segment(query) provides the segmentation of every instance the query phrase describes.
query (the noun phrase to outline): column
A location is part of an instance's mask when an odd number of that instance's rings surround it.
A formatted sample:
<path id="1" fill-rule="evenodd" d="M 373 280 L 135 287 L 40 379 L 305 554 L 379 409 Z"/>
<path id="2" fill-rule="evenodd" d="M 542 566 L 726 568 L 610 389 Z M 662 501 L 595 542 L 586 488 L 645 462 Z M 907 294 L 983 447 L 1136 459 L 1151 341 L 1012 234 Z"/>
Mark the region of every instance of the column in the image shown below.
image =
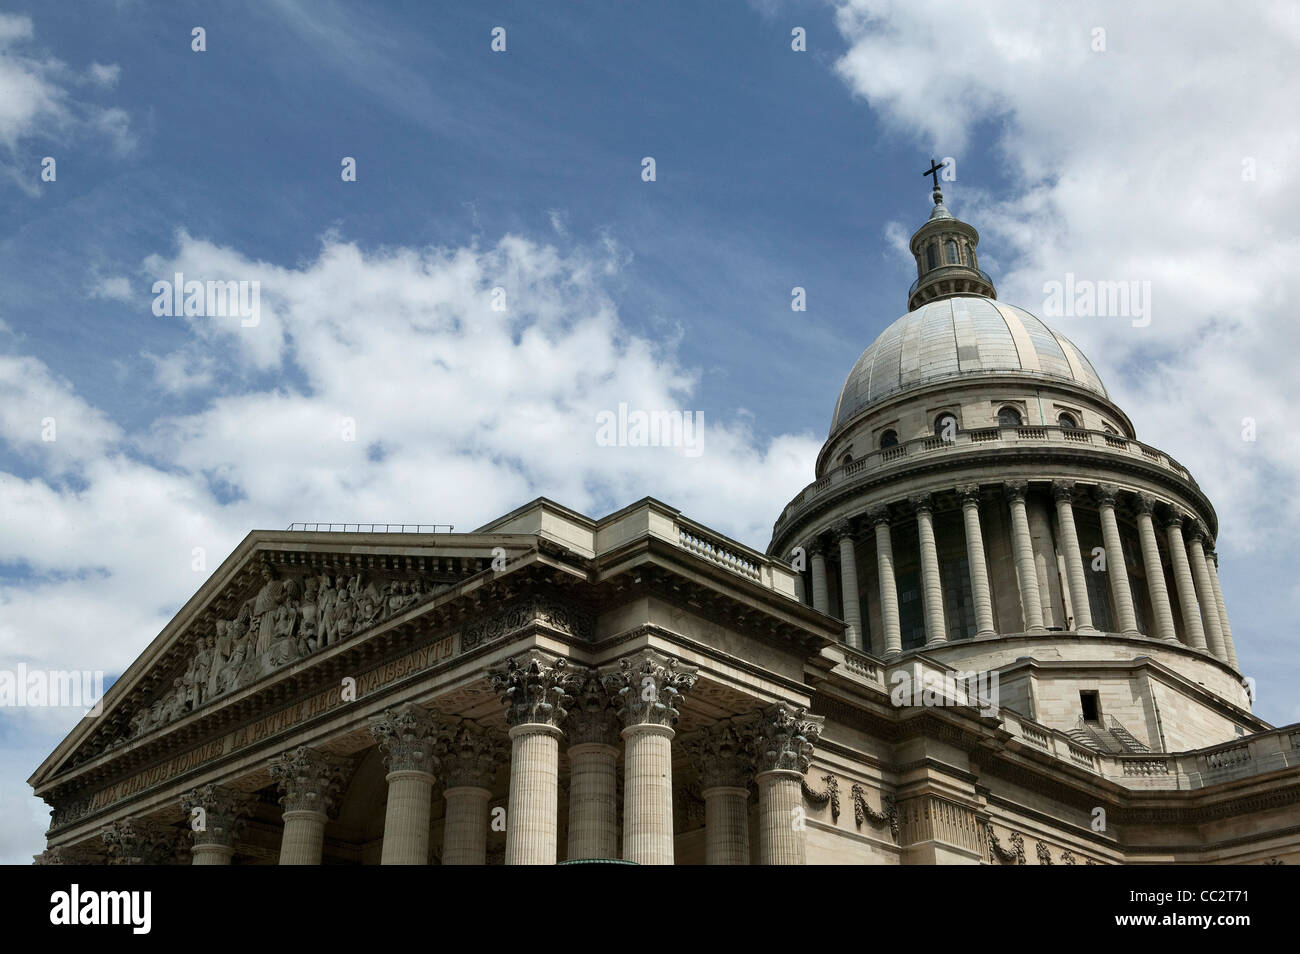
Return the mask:
<path id="1" fill-rule="evenodd" d="M 747 782 L 753 772 L 752 761 L 748 751 L 751 738 L 733 720 L 726 720 L 709 728 L 687 746 L 695 761 L 705 807 L 706 845 L 706 865 L 748 865 L 750 861 Z"/>
<path id="2" fill-rule="evenodd" d="M 1025 505 L 1028 484 L 1024 481 L 1011 481 L 1004 483 L 1010 510 L 1012 529 L 1012 544 L 1024 624 L 1026 633 L 1045 633 L 1034 556 Z"/>
<path id="3" fill-rule="evenodd" d="M 864 646 L 858 579 L 856 565 L 854 537 L 851 520 L 843 520 L 836 524 L 832 532 L 838 542 L 840 555 L 841 587 L 843 610 L 843 618 L 847 624 L 846 641 L 850 647 L 861 650 Z"/>
<path id="4" fill-rule="evenodd" d="M 534 651 L 519 660 L 509 659 L 506 670 L 491 673 L 493 687 L 503 695 L 512 747 L 505 859 L 507 865 L 553 865 L 557 859 L 558 819 L 558 766 L 560 730 L 572 698 L 566 690 L 567 664 L 563 659 L 555 659 Z"/>
<path id="5" fill-rule="evenodd" d="M 931 497 L 928 493 L 909 497 L 909 503 L 915 508 L 918 530 L 923 597 L 923 605 L 927 647 L 945 643 L 947 638 L 942 588 L 936 543 L 933 530 Z"/>
<path id="6" fill-rule="evenodd" d="M 345 760 L 332 757 L 301 745 L 295 750 L 281 756 L 270 765 L 270 775 L 278 784 L 282 792 L 280 800 L 283 807 L 283 826 L 280 865 L 318 865 L 322 862 L 325 825 L 330 811 L 335 807 L 341 791 L 343 774 L 349 763 Z"/>
<path id="7" fill-rule="evenodd" d="M 492 793 L 492 786 L 498 767 L 504 760 L 504 746 L 500 739 L 472 721 L 462 719 L 458 724 L 445 730 L 440 738 L 438 752 L 445 787 L 444 834 L 441 859 L 443 865 L 484 865 L 486 861 L 489 803 Z"/>
<path id="8" fill-rule="evenodd" d="M 235 851 L 235 842 L 252 807 L 252 798 L 214 784 L 208 784 L 192 790 L 181 800 L 181 809 L 186 814 L 193 836 L 192 865 L 230 865 Z"/>
<path id="9" fill-rule="evenodd" d="M 1052 482 L 1052 487 L 1070 591 L 1070 599 L 1074 614 L 1074 627 L 1077 632 L 1095 632 L 1091 614 L 1085 573 L 1072 508 L 1074 481 L 1058 480 Z"/>
<path id="10" fill-rule="evenodd" d="M 381 865 L 427 865 L 433 786 L 440 766 L 435 753 L 438 731 L 434 716 L 422 707 L 407 702 L 371 718 L 370 731 L 378 744 L 388 771 L 385 777 L 388 786 L 381 860 Z"/>
<path id="11" fill-rule="evenodd" d="M 824 614 L 830 613 L 824 545 L 820 538 L 814 538 L 808 545 L 812 578 L 813 607 Z"/>
<path id="12" fill-rule="evenodd" d="M 1106 561 L 1106 569 L 1116 614 L 1116 623 L 1120 632 L 1127 636 L 1139 636 L 1123 548 L 1115 512 L 1118 488 L 1110 484 L 1102 484 L 1097 487 L 1097 495 Z"/>
<path id="13" fill-rule="evenodd" d="M 978 637 L 990 636 L 995 634 L 990 587 L 979 512 L 979 484 L 969 484 L 958 488 L 962 503 L 968 561 Z"/>
<path id="14" fill-rule="evenodd" d="M 671 744 L 683 694 L 698 680 L 697 670 L 647 648 L 634 658 L 620 660 L 618 670 L 605 675 L 603 682 L 620 699 L 618 713 L 623 726 L 624 762 L 623 859 L 641 864 L 671 865 L 674 861 Z"/>
<path id="15" fill-rule="evenodd" d="M 1229 665 L 1235 670 L 1240 671 L 1232 635 L 1221 591 L 1221 586 L 1217 570 L 1218 558 L 1216 552 L 1211 551 L 1207 554 L 1209 574 L 1214 593 L 1224 639 L 1224 647 L 1228 657 Z"/>
<path id="16" fill-rule="evenodd" d="M 779 702 L 763 711 L 757 725 L 753 748 L 755 754 L 756 782 L 759 788 L 760 834 L 760 863 L 766 865 L 802 865 L 806 863 L 801 783 L 810 765 L 815 741 L 820 735 L 825 717 L 809 715 L 805 709 Z"/>
<path id="17" fill-rule="evenodd" d="M 108 864 L 113 865 L 175 865 L 182 856 L 183 848 L 179 832 L 174 828 L 143 819 L 131 818 L 111 823 L 99 833 L 108 855 Z"/>
<path id="18" fill-rule="evenodd" d="M 868 516 L 874 526 L 876 546 L 877 566 L 880 590 L 882 623 L 884 628 L 885 656 L 901 654 L 901 628 L 894 570 L 890 524 L 890 512 L 887 506 L 881 506 L 869 511 Z"/>
<path id="19" fill-rule="evenodd" d="M 1184 642 L 1191 647 L 1205 650 L 1207 646 L 1181 526 L 1184 516 L 1172 507 L 1165 521 L 1168 542 L 1184 628 Z"/>
<path id="20" fill-rule="evenodd" d="M 567 722 L 568 756 L 570 769 L 567 859 L 617 859 L 619 855 L 617 812 L 617 761 L 620 724 L 609 693 L 599 678 L 592 674 L 578 691 Z"/>
<path id="21" fill-rule="evenodd" d="M 1214 657 L 1225 663 L 1229 661 L 1225 647 L 1220 619 L 1217 609 L 1217 605 L 1204 551 L 1204 539 L 1207 532 L 1198 520 L 1192 526 L 1191 539 L 1188 548 L 1199 604 L 1202 609 L 1203 624 L 1207 639 L 1208 649 Z"/>
<path id="22" fill-rule="evenodd" d="M 1155 635 L 1164 640 L 1176 642 L 1177 637 L 1155 530 L 1153 524 L 1153 514 L 1156 501 L 1150 494 L 1140 493 L 1138 497 L 1137 523 L 1142 551 L 1150 601 L 1153 607 Z"/>

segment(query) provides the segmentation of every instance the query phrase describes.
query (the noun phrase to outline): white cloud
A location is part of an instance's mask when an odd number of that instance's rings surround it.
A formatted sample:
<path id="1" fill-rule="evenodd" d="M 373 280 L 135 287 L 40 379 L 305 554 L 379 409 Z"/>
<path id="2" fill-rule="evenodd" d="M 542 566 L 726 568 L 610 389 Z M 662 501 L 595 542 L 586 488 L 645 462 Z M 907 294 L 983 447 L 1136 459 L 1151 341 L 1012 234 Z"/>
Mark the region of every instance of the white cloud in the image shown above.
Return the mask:
<path id="1" fill-rule="evenodd" d="M 129 279 L 124 276 L 95 277 L 89 292 L 89 297 L 127 302 L 132 301 L 132 293 Z"/>
<path id="2" fill-rule="evenodd" d="M 88 69 L 88 75 L 92 81 L 102 86 L 110 88 L 116 85 L 120 77 L 121 69 L 117 64 L 100 64 L 94 61 Z"/>

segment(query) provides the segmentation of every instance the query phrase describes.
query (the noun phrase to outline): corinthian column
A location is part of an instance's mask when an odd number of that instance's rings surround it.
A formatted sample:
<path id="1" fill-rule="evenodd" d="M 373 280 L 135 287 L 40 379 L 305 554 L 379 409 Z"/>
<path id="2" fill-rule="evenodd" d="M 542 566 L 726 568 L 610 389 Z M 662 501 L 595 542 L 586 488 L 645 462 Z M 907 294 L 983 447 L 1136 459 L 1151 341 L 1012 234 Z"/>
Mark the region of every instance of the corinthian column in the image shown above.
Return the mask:
<path id="1" fill-rule="evenodd" d="M 194 840 L 192 854 L 192 865 L 230 865 L 235 851 L 235 842 L 244 825 L 245 817 L 250 813 L 252 800 L 247 796 L 214 784 L 208 784 L 192 790 L 181 801 L 181 809 L 188 817 Z"/>
<path id="2" fill-rule="evenodd" d="M 863 649 L 863 637 L 858 578 L 856 566 L 854 537 L 851 520 L 842 520 L 834 526 L 833 533 L 838 540 L 840 555 L 841 586 L 843 609 L 843 618 L 847 625 L 846 641 L 849 646 L 859 650 Z"/>
<path id="3" fill-rule="evenodd" d="M 1167 641 L 1177 641 L 1176 633 L 1152 516 L 1156 500 L 1148 494 L 1139 494 L 1137 521 L 1150 600 L 1155 618 L 1156 635 Z"/>
<path id="4" fill-rule="evenodd" d="M 927 637 L 926 645 L 931 646 L 947 642 L 947 638 L 940 571 L 932 519 L 931 499 L 929 494 L 913 495 L 909 500 L 916 512 L 918 530 L 923 596 L 924 618 Z"/>
<path id="5" fill-rule="evenodd" d="M 890 513 L 887 505 L 870 510 L 868 516 L 874 526 L 876 546 L 877 566 L 880 590 L 882 623 L 884 630 L 885 656 L 901 654 L 901 629 L 894 569 L 890 523 Z"/>
<path id="6" fill-rule="evenodd" d="M 109 865 L 175 865 L 183 850 L 180 834 L 176 829 L 143 819 L 129 818 L 112 823 L 99 833 L 107 851 Z"/>
<path id="7" fill-rule="evenodd" d="M 619 669 L 604 676 L 604 684 L 618 695 L 625 747 L 623 859 L 641 864 L 674 864 L 671 745 L 683 692 L 689 690 L 698 678 L 697 670 L 647 648 L 634 658 L 619 660 Z"/>
<path id="8" fill-rule="evenodd" d="M 824 614 L 829 614 L 829 597 L 824 545 L 820 538 L 814 538 L 808 545 L 812 579 L 812 599 L 814 608 Z"/>
<path id="9" fill-rule="evenodd" d="M 1083 632 L 1094 632 L 1085 575 L 1072 508 L 1074 481 L 1058 480 L 1051 483 L 1061 535 L 1076 630 Z"/>
<path id="10" fill-rule="evenodd" d="M 301 745 L 295 750 L 281 756 L 270 765 L 270 774 L 282 791 L 280 800 L 283 807 L 283 826 L 280 865 L 319 865 L 322 859 L 325 824 L 330 810 L 334 807 L 341 792 L 343 774 L 349 763 L 345 760 L 332 757 Z"/>
<path id="11" fill-rule="evenodd" d="M 759 795 L 760 825 L 760 863 L 766 865 L 802 865 L 806 863 L 801 782 L 809 767 L 814 750 L 813 743 L 820 735 L 825 717 L 809 715 L 805 709 L 778 702 L 763 711 L 755 729 L 753 751 Z"/>
<path id="12" fill-rule="evenodd" d="M 1199 604 L 1202 608 L 1203 622 L 1209 650 L 1214 657 L 1225 663 L 1229 661 L 1225 647 L 1220 618 L 1217 609 L 1217 604 L 1206 560 L 1203 541 L 1207 532 L 1198 521 L 1193 526 L 1188 550 L 1197 591 Z"/>
<path id="13" fill-rule="evenodd" d="M 1235 647 L 1221 590 L 1221 586 L 1217 570 L 1218 557 L 1216 552 L 1211 551 L 1207 554 L 1208 560 L 1208 567 L 1223 634 L 1225 650 L 1228 656 L 1229 665 L 1235 670 L 1240 671 L 1235 651 Z"/>
<path id="14" fill-rule="evenodd" d="M 454 727 L 447 728 L 440 738 L 438 749 L 445 786 L 444 794 L 445 808 L 442 865 L 484 865 L 486 861 L 488 810 L 492 783 L 498 767 L 504 760 L 504 747 L 499 739 L 474 722 L 463 720 Z"/>
<path id="15" fill-rule="evenodd" d="M 1118 488 L 1109 484 L 1100 484 L 1097 489 L 1097 495 L 1106 559 L 1107 574 L 1120 632 L 1127 636 L 1139 635 L 1123 549 L 1115 511 Z"/>
<path id="16" fill-rule="evenodd" d="M 617 760 L 620 723 L 610 695 L 598 676 L 588 675 L 574 694 L 575 700 L 567 722 L 568 750 L 570 773 L 567 859 L 571 860 L 586 859 L 615 859 L 619 857 L 617 810 Z"/>
<path id="17" fill-rule="evenodd" d="M 1026 481 L 1011 481 L 1004 484 L 1010 509 L 1012 528 L 1012 543 L 1025 629 L 1029 633 L 1045 633 L 1035 562 L 1025 505 L 1028 486 Z"/>
<path id="18" fill-rule="evenodd" d="M 427 865 L 433 784 L 439 767 L 435 752 L 438 730 L 435 717 L 421 706 L 405 703 L 371 718 L 370 730 L 384 756 L 388 792 L 381 861 L 382 865 Z"/>
<path id="19" fill-rule="evenodd" d="M 520 662 L 510 659 L 506 670 L 491 673 L 493 687 L 503 693 L 502 700 L 506 706 L 512 750 L 505 863 L 509 865 L 535 864 L 552 865 L 557 861 L 558 819 L 558 745 L 571 697 L 566 690 L 567 662 L 532 651 Z"/>
<path id="20" fill-rule="evenodd" d="M 1206 640 L 1187 555 L 1187 551 L 1181 528 L 1183 517 L 1181 513 L 1171 509 L 1170 515 L 1166 518 L 1165 525 L 1184 627 L 1185 643 L 1193 648 L 1207 649 Z"/>
<path id="21" fill-rule="evenodd" d="M 968 563 L 977 628 L 976 637 L 991 636 L 995 633 L 991 599 L 991 594 L 979 512 L 979 484 L 970 484 L 958 488 L 962 503 Z"/>
<path id="22" fill-rule="evenodd" d="M 695 761 L 705 805 L 706 849 L 706 865 L 748 865 L 750 861 L 748 810 L 748 781 L 753 771 L 749 733 L 732 721 L 723 721 L 712 726 L 690 742 L 687 747 Z"/>

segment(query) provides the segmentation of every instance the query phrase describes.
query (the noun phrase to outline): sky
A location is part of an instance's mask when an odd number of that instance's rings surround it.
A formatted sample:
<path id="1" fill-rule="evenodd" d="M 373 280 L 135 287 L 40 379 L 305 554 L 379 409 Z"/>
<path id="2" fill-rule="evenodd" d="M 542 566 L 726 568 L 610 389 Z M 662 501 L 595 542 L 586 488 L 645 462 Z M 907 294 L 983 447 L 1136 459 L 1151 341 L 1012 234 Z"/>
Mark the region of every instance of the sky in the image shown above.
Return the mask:
<path id="1" fill-rule="evenodd" d="M 1292 3 L 1071 4 L 757 0 L 720 2 L 156 3 L 123 0 L 91 4 L 8 3 L 0 19 L 0 665 L 121 672 L 252 528 L 281 529 L 296 521 L 443 523 L 467 531 L 542 494 L 596 517 L 649 494 L 760 550 L 784 504 L 808 482 L 845 374 L 878 333 L 903 313 L 915 269 L 905 241 L 928 215 L 930 158 L 953 159 L 947 206 L 981 231 L 980 260 L 1004 299 L 1038 314 L 1082 348 L 1143 439 L 1186 464 L 1218 510 L 1220 573 L 1242 670 L 1257 681 L 1257 714 L 1276 725 L 1300 721 L 1300 661 L 1290 617 L 1300 598 L 1300 444 L 1292 435 L 1300 278 L 1298 139 L 1300 8 Z M 42 848 L 49 813 L 25 781 L 78 719 L 72 709 L 0 709 L 0 862 L 25 863 Z M 595 416 L 620 405 L 702 413 L 703 449 L 597 446 Z M 1150 321 L 1045 315 L 1045 283 L 1065 278 L 1150 282 Z M 244 316 L 157 316 L 155 281 L 189 279 L 259 283 L 256 322 Z M 805 289 L 806 311 L 791 310 L 793 288 Z"/>

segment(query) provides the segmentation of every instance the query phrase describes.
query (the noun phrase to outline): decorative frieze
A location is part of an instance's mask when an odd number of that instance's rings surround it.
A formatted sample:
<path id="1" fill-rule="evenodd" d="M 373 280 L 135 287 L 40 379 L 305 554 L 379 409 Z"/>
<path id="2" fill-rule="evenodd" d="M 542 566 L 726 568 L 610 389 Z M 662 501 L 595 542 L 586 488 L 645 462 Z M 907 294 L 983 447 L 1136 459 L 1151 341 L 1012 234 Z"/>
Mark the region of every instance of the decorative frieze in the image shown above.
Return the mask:
<path id="1" fill-rule="evenodd" d="M 514 602 L 488 617 L 462 626 L 460 631 L 461 651 L 466 652 L 518 632 L 535 623 L 541 623 L 577 639 L 590 642 L 594 637 L 594 619 L 590 614 L 566 603 L 538 594 Z"/>

